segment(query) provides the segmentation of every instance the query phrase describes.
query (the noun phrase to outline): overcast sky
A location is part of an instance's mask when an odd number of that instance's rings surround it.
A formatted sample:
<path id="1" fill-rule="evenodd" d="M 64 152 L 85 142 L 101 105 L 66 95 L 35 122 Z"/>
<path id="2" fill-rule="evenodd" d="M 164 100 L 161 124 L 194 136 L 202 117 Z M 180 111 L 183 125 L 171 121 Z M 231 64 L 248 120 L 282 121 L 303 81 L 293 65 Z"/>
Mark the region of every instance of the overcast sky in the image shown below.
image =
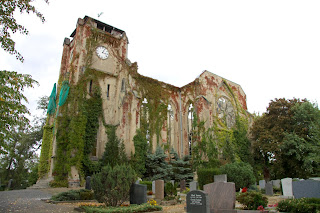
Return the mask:
<path id="1" fill-rule="evenodd" d="M 50 95 L 53 85 L 58 79 L 64 38 L 70 36 L 76 26 L 77 19 L 87 15 L 125 31 L 129 39 L 128 58 L 133 62 L 137 62 L 139 67 L 139 73 L 180 87 L 192 81 L 206 70 L 239 84 L 247 95 L 248 112 L 264 113 L 271 99 L 280 98 L 306 98 L 319 104 L 320 96 L 319 72 L 320 67 L 320 1 L 270 0 L 266 1 L 254 0 L 199 0 L 195 1 L 165 0 L 159 1 L 105 0 L 101 1 L 91 0 L 52 0 L 48 6 L 42 0 L 37 0 L 33 4 L 44 14 L 46 21 L 43 25 L 35 15 L 17 14 L 18 22 L 26 27 L 31 33 L 27 36 L 15 35 L 16 47 L 25 58 L 25 62 L 21 63 L 12 56 L 0 50 L 0 70 L 10 70 L 29 74 L 40 83 L 40 87 L 25 92 L 30 102 L 29 107 L 34 113 L 37 99 L 41 96 Z M 98 18 L 99 12 L 103 14 Z"/>

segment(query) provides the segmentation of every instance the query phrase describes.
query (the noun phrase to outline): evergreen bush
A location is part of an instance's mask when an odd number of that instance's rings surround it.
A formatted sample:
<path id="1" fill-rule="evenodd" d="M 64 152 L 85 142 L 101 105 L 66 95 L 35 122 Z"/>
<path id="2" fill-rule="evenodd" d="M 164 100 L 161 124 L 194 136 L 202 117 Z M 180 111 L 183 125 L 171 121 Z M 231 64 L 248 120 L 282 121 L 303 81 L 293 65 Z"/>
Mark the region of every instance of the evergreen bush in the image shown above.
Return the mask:
<path id="1" fill-rule="evenodd" d="M 214 175 L 222 174 L 218 168 L 199 168 L 197 172 L 198 178 L 199 188 L 202 189 L 204 188 L 202 187 L 206 184 L 214 182 Z"/>
<path id="2" fill-rule="evenodd" d="M 64 192 L 58 193 L 60 194 L 54 195 L 52 196 L 51 200 L 58 201 L 63 201 L 80 200 L 92 200 L 93 198 L 93 194 L 91 190 L 81 189 L 79 190 L 72 190 Z"/>
<path id="3" fill-rule="evenodd" d="M 92 180 L 92 188 L 94 191 L 94 195 L 97 200 L 106 204 L 106 206 L 116 206 L 121 204 L 125 201 L 129 199 L 129 193 L 131 185 L 135 182 L 136 178 L 136 174 L 134 170 L 128 165 L 123 164 L 121 165 L 117 165 L 112 168 L 110 165 L 103 167 L 101 172 L 93 175 Z"/>
<path id="4" fill-rule="evenodd" d="M 268 198 L 260 193 L 260 192 L 253 191 L 249 191 L 249 192 L 240 193 L 237 197 L 237 201 L 244 205 L 245 205 L 245 209 L 252 210 L 258 210 L 256 209 L 260 206 L 266 207 L 268 203 Z"/>
<path id="5" fill-rule="evenodd" d="M 251 165 L 247 163 L 241 162 L 240 163 L 236 162 L 236 163 L 227 164 L 221 167 L 220 170 L 222 174 L 227 174 L 228 182 L 233 182 L 236 184 L 235 185 L 237 192 L 240 188 L 249 187 L 250 185 L 255 183 L 255 179 L 253 169 Z"/>
<path id="6" fill-rule="evenodd" d="M 173 160 L 171 160 L 171 165 L 173 166 L 173 170 L 171 179 L 175 180 L 176 181 L 186 180 L 187 182 L 191 182 L 193 179 L 193 174 L 190 161 L 191 156 L 187 155 L 185 156 L 181 159 L 176 152 L 172 149 L 170 153 L 174 155 Z"/>
<path id="7" fill-rule="evenodd" d="M 316 213 L 320 212 L 320 198 L 302 198 L 298 199 L 291 199 L 283 200 L 278 203 L 277 210 L 281 212 L 298 213 L 309 213 L 313 212 Z"/>
<path id="8" fill-rule="evenodd" d="M 150 191 L 152 191 L 152 181 L 140 181 L 140 184 L 145 185 L 147 186 L 147 190 Z"/>
<path id="9" fill-rule="evenodd" d="M 137 205 L 134 204 L 134 205 L 118 207 L 99 207 L 81 206 L 81 208 L 83 208 L 88 213 L 124 213 L 143 212 L 153 212 L 162 211 L 162 207 L 157 205 L 153 205 L 146 203 L 145 204 Z"/>
<path id="10" fill-rule="evenodd" d="M 146 172 L 144 176 L 149 179 L 151 180 L 155 180 L 162 179 L 166 181 L 170 180 L 172 176 L 172 165 L 168 164 L 166 160 L 167 156 L 164 152 L 162 148 L 158 145 L 154 154 L 148 154 L 146 160 Z"/>

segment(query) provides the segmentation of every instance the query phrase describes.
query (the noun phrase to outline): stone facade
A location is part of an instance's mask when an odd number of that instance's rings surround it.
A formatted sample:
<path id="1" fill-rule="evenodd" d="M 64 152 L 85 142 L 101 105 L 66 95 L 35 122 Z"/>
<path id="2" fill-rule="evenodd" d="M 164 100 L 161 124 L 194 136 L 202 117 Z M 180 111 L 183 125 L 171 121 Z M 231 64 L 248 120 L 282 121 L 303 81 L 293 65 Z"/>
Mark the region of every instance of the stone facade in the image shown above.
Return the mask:
<path id="1" fill-rule="evenodd" d="M 97 83 L 90 80 L 86 81 L 87 99 L 90 99 L 91 89 L 99 86 L 102 100 L 103 115 L 99 120 L 99 127 L 97 135 L 97 141 L 90 159 L 98 159 L 102 157 L 107 139 L 105 124 L 117 126 L 116 135 L 124 142 L 126 154 L 134 153 L 134 147 L 133 138 L 143 122 L 148 123 L 148 139 L 154 152 L 158 144 L 169 144 L 181 157 L 191 153 L 192 120 L 194 111 L 200 120 L 205 121 L 205 128 L 210 128 L 215 121 L 219 120 L 228 128 L 232 128 L 235 124 L 235 119 L 237 114 L 248 117 L 247 109 L 246 96 L 240 85 L 207 71 L 203 71 L 194 81 L 180 88 L 139 74 L 137 63 L 131 63 L 127 57 L 128 47 L 128 39 L 125 32 L 116 28 L 86 16 L 82 19 L 78 19 L 76 30 L 71 34 L 72 40 L 66 38 L 63 45 L 63 51 L 58 86 L 58 90 L 62 80 L 68 81 L 71 87 L 77 85 L 88 68 L 99 77 Z M 55 156 L 57 139 L 54 135 L 51 155 Z M 49 175 L 50 177 L 56 160 L 52 157 Z M 76 168 L 72 167 L 71 176 L 78 178 Z M 108 53 L 103 50 L 95 50 L 98 46 L 106 49 Z M 55 119 L 50 118 L 51 125 Z"/>

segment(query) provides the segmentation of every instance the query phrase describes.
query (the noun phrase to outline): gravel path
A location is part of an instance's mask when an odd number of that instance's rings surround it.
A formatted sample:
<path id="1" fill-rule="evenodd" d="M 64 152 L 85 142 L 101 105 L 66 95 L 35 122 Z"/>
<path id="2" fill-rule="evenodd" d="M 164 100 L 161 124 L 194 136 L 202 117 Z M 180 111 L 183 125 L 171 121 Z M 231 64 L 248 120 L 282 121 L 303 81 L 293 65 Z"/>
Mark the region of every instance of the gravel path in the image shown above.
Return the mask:
<path id="1" fill-rule="evenodd" d="M 53 192 L 44 190 L 34 189 L 26 189 L 24 190 L 0 191 L 0 212 L 3 213 L 12 212 L 35 213 L 49 213 L 53 212 L 58 213 L 75 213 L 78 211 L 74 211 L 74 206 L 70 205 L 58 205 L 47 203 L 40 199 L 47 199 L 51 198 L 52 194 L 56 194 Z"/>

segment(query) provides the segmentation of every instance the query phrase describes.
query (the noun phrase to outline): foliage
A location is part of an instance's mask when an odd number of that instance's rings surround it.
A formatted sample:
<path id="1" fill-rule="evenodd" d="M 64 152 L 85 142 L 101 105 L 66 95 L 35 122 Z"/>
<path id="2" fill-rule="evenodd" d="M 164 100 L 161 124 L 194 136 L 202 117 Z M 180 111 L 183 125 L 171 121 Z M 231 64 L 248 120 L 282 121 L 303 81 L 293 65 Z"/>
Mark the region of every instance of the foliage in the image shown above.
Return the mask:
<path id="1" fill-rule="evenodd" d="M 266 207 L 268 203 L 268 198 L 260 193 L 260 192 L 253 191 L 249 191 L 249 192 L 240 193 L 237 197 L 236 200 L 242 204 L 245 205 L 245 209 L 252 210 L 258 210 L 256 209 L 260 206 Z"/>
<path id="2" fill-rule="evenodd" d="M 152 190 L 152 181 L 140 181 L 139 185 L 140 184 L 145 185 L 147 186 L 147 190 L 150 191 Z"/>
<path id="3" fill-rule="evenodd" d="M 176 183 L 172 184 L 171 182 L 167 182 L 165 185 L 164 194 L 165 192 L 165 199 L 167 200 L 171 200 L 175 199 L 175 198 L 177 195 L 177 186 L 178 184 Z"/>
<path id="4" fill-rule="evenodd" d="M 302 213 L 319 212 L 320 210 L 320 198 L 301 198 L 299 199 L 289 199 L 283 200 L 278 203 L 277 210 L 281 212 L 298 213 Z"/>
<path id="5" fill-rule="evenodd" d="M 115 167 L 113 166 L 121 164 L 128 162 L 128 160 L 125 153 L 124 146 L 123 142 L 120 141 L 116 135 L 116 126 L 109 126 L 107 130 L 108 140 L 105 147 L 105 151 L 102 158 L 102 165 L 108 165 L 108 163 L 111 167 Z"/>
<path id="6" fill-rule="evenodd" d="M 39 177 L 43 177 L 46 173 L 47 174 L 50 168 L 50 151 L 52 151 L 53 130 L 53 126 L 46 125 L 44 128 L 42 142 L 42 147 L 40 156 L 39 169 Z"/>
<path id="7" fill-rule="evenodd" d="M 134 170 L 130 166 L 122 164 L 124 165 L 116 165 L 112 168 L 110 165 L 103 167 L 101 172 L 93 175 L 92 180 L 92 188 L 94 191 L 95 198 L 100 202 L 106 203 L 106 206 L 114 206 L 121 205 L 125 201 L 129 199 L 129 194 L 130 188 L 132 184 L 136 179 L 136 175 Z"/>
<path id="8" fill-rule="evenodd" d="M 93 198 L 93 192 L 90 190 L 85 189 L 82 189 L 78 190 L 72 190 L 64 192 L 62 192 L 56 195 L 53 195 L 51 198 L 51 200 L 58 201 L 63 201 L 80 200 L 92 200 Z"/>
<path id="9" fill-rule="evenodd" d="M 172 176 L 172 165 L 168 164 L 167 160 L 166 162 L 167 154 L 166 156 L 163 150 L 159 145 L 156 149 L 155 153 L 151 154 L 153 153 L 147 155 L 146 164 L 146 172 L 145 177 L 150 179 L 151 180 L 156 180 L 161 179 L 167 181 L 169 181 Z"/>
<path id="10" fill-rule="evenodd" d="M 185 156 L 181 159 L 176 152 L 172 149 L 170 154 L 174 154 L 174 157 L 172 161 L 171 159 L 171 163 L 173 171 L 172 176 L 173 174 L 172 179 L 176 181 L 187 180 L 185 181 L 189 182 L 193 180 L 193 172 L 192 172 L 190 160 L 191 156 L 187 155 Z"/>
<path id="11" fill-rule="evenodd" d="M 11 34 L 18 32 L 25 35 L 28 35 L 29 31 L 23 26 L 17 23 L 17 21 L 14 17 L 14 13 L 17 9 L 21 13 L 25 12 L 29 14 L 30 12 L 34 13 L 42 22 L 46 21 L 44 17 L 35 7 L 30 4 L 33 1 L 27 0 L 1 0 L 0 15 L 0 39 L 1 47 L 6 51 L 11 54 L 16 55 L 16 58 L 22 62 L 24 60 L 22 56 L 15 48 L 15 42 L 11 39 Z M 49 0 L 43 0 L 48 4 L 49 4 Z"/>
<path id="12" fill-rule="evenodd" d="M 255 121 L 251 129 L 253 144 L 255 164 L 263 167 L 265 179 L 275 178 L 283 178 L 284 174 L 288 176 L 304 178 L 311 176 L 315 176 L 319 175 L 320 153 L 320 143 L 319 139 L 320 131 L 320 111 L 317 106 L 305 100 L 293 99 L 289 100 L 283 99 L 276 99 L 270 103 L 266 113 Z"/>
<path id="13" fill-rule="evenodd" d="M 139 205 L 134 205 L 119 207 L 94 207 L 82 206 L 83 210 L 84 208 L 87 213 L 124 213 L 143 212 L 151 212 L 162 211 L 162 207 L 157 205 L 151 205 L 147 203 Z"/>
<path id="14" fill-rule="evenodd" d="M 29 120 L 26 115 L 30 115 L 30 113 L 26 106 L 22 102 L 28 102 L 27 98 L 22 94 L 25 88 L 33 88 L 33 84 L 38 84 L 37 81 L 33 80 L 31 76 L 26 74 L 19 74 L 16 72 L 4 71 L 0 71 L 0 134 L 0 154 L 6 154 L 6 145 L 8 144 L 4 142 L 10 140 L 13 129 L 17 127 L 21 128 L 25 128 L 29 127 Z"/>
<path id="15" fill-rule="evenodd" d="M 240 188 L 249 187 L 250 185 L 255 183 L 255 179 L 252 166 L 250 164 L 242 162 L 238 163 L 235 163 L 227 164 L 221 167 L 220 170 L 221 174 L 227 174 L 228 181 L 230 182 L 234 182 L 236 184 L 235 185 L 237 192 Z"/>
<path id="16" fill-rule="evenodd" d="M 197 171 L 199 187 L 201 189 L 203 189 L 203 186 L 206 184 L 214 182 L 214 175 L 217 175 L 221 174 L 220 170 L 216 168 L 199 168 Z"/>
<path id="17" fill-rule="evenodd" d="M 149 148 L 146 137 L 146 135 L 139 129 L 138 128 L 136 134 L 133 139 L 135 150 L 135 152 L 132 159 L 131 159 L 133 163 L 133 167 L 139 176 L 143 175 L 146 171 L 145 165 L 146 161 L 146 158 Z"/>

